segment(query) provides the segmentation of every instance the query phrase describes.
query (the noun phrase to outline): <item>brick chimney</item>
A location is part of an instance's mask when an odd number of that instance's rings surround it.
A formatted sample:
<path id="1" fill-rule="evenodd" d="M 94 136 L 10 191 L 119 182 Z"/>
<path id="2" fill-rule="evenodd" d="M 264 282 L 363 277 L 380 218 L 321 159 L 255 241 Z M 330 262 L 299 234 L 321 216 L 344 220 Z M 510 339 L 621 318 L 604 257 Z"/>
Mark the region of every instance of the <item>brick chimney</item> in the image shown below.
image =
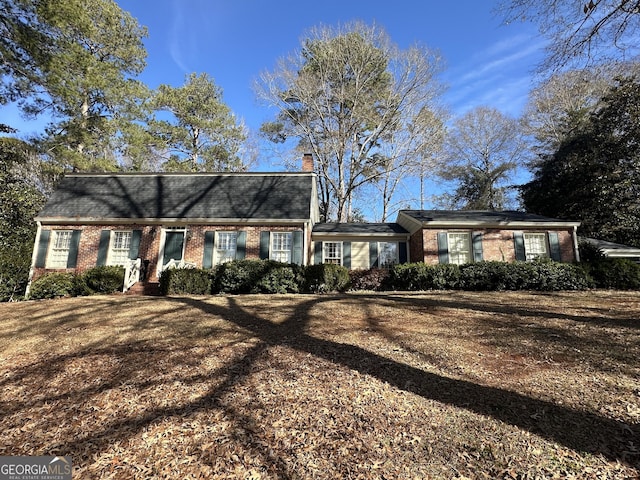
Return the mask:
<path id="1" fill-rule="evenodd" d="M 313 158 L 312 154 L 308 153 L 304 153 L 302 159 L 302 171 L 305 172 L 313 172 L 314 170 L 314 165 Z"/>

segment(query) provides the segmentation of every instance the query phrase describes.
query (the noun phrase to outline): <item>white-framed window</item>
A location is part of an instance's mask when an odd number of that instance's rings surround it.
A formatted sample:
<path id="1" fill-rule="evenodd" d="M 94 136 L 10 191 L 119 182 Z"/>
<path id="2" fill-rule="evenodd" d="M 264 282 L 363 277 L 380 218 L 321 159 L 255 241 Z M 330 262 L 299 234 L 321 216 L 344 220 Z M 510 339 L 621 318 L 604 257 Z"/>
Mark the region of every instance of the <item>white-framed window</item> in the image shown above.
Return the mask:
<path id="1" fill-rule="evenodd" d="M 323 263 L 329 263 L 338 265 L 342 265 L 343 260 L 342 255 L 343 250 L 342 246 L 343 246 L 342 242 L 323 242 Z"/>
<path id="2" fill-rule="evenodd" d="M 237 232 L 216 232 L 215 245 L 215 251 L 214 260 L 215 264 L 220 264 L 232 261 L 236 258 L 237 244 Z"/>
<path id="3" fill-rule="evenodd" d="M 398 250 L 398 242 L 378 242 L 378 263 L 381 268 L 385 268 L 399 263 Z"/>
<path id="4" fill-rule="evenodd" d="M 123 266 L 128 262 L 131 244 L 132 235 L 132 231 L 112 231 L 111 235 L 109 251 L 107 261 L 107 265 L 119 266 Z"/>
<path id="5" fill-rule="evenodd" d="M 69 230 L 53 230 L 47 257 L 46 268 L 66 268 L 67 266 L 73 231 Z"/>
<path id="6" fill-rule="evenodd" d="M 460 265 L 470 263 L 472 259 L 471 252 L 471 238 L 470 233 L 460 232 L 452 232 L 447 234 L 449 261 L 451 263 Z"/>
<path id="7" fill-rule="evenodd" d="M 547 235 L 544 233 L 523 233 L 526 260 L 531 261 L 540 258 L 547 258 L 549 254 L 547 246 Z"/>
<path id="8" fill-rule="evenodd" d="M 270 259 L 276 261 L 286 263 L 291 263 L 292 237 L 292 232 L 271 232 L 271 238 Z"/>

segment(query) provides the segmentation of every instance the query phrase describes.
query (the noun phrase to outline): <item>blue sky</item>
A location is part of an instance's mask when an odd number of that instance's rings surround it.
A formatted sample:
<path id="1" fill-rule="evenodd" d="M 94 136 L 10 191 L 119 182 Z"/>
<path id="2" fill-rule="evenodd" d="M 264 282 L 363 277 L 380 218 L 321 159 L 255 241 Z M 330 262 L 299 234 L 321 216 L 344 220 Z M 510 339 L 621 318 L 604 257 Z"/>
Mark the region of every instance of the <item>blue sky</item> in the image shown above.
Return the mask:
<path id="1" fill-rule="evenodd" d="M 261 71 L 273 69 L 277 59 L 293 51 L 310 28 L 321 24 L 332 25 L 358 20 L 382 26 L 394 42 L 403 49 L 417 42 L 439 51 L 444 58 L 446 67 L 441 79 L 449 86 L 443 98 L 455 116 L 479 105 L 495 107 L 505 113 L 516 116 L 520 114 L 534 80 L 532 73 L 542 56 L 543 41 L 536 35 L 535 27 L 529 24 L 501 25 L 501 19 L 492 12 L 495 2 L 462 0 L 454 2 L 406 0 L 383 1 L 375 0 L 325 0 L 317 2 L 282 0 L 119 0 L 118 4 L 139 20 L 150 31 L 145 43 L 148 53 L 147 66 L 140 79 L 153 89 L 162 83 L 180 86 L 190 72 L 207 72 L 223 90 L 223 99 L 238 117 L 242 118 L 250 129 L 255 130 L 273 113 L 257 104 L 251 84 Z M 19 123 L 20 133 L 26 134 L 37 128 L 41 122 Z M 16 116 L 15 111 L 3 108 L 5 115 Z"/>
<path id="2" fill-rule="evenodd" d="M 384 29 L 394 43 L 405 49 L 416 42 L 439 51 L 446 65 L 441 79 L 448 87 L 442 100 L 454 117 L 480 105 L 490 106 L 512 116 L 520 115 L 529 93 L 536 80 L 533 72 L 543 56 L 544 43 L 533 25 L 520 23 L 504 26 L 494 11 L 495 1 L 460 0 L 454 2 L 407 0 L 325 0 L 321 1 L 261 0 L 118 0 L 118 4 L 149 29 L 149 37 L 144 41 L 148 52 L 147 67 L 139 78 L 153 89 L 164 83 L 178 87 L 184 83 L 186 74 L 207 72 L 223 91 L 223 100 L 253 132 L 274 113 L 258 104 L 251 85 L 261 72 L 273 69 L 278 59 L 298 49 L 308 29 L 321 24 L 333 26 L 355 20 L 376 24 Z M 21 129 L 19 134 L 25 135 L 42 126 L 42 122 L 20 123 L 14 110 L 2 108 L 7 122 Z M 282 167 L 262 162 L 256 170 L 281 170 Z"/>
<path id="3" fill-rule="evenodd" d="M 418 42 L 441 52 L 447 66 L 442 79 L 450 86 L 444 99 L 455 115 L 479 105 L 490 105 L 510 115 L 519 115 L 532 84 L 532 73 L 542 54 L 542 42 L 532 25 L 522 24 L 503 26 L 499 18 L 492 13 L 493 2 L 461 0 L 453 2 L 405 0 L 383 1 L 343 0 L 326 0 L 314 2 L 278 0 L 119 0 L 118 4 L 150 29 L 147 41 L 148 65 L 141 79 L 153 88 L 162 83 L 180 86 L 189 72 L 207 72 L 223 90 L 225 103 L 254 130 L 271 114 L 257 105 L 251 84 L 261 71 L 272 69 L 277 60 L 300 46 L 300 41 L 311 27 L 321 24 L 332 25 L 358 20 L 382 26 L 396 44 L 403 48 Z"/>

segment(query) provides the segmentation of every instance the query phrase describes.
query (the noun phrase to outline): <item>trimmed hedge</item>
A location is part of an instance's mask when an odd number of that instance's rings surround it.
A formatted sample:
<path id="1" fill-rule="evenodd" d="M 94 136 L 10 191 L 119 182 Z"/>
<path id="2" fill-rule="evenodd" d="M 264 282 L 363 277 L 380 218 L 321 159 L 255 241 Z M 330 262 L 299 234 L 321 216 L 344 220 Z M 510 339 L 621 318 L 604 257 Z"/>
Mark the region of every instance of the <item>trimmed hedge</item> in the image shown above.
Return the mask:
<path id="1" fill-rule="evenodd" d="M 167 269 L 162 272 L 159 279 L 159 288 L 162 295 L 183 294 L 189 294 L 200 295 L 209 294 L 211 290 L 211 273 L 209 270 L 194 268 L 176 268 L 172 269 Z"/>
<path id="2" fill-rule="evenodd" d="M 390 272 L 387 288 L 393 290 L 412 291 L 456 289 L 478 291 L 519 290 L 540 290 L 544 291 L 567 290 L 584 290 L 593 286 L 593 282 L 583 269 L 574 264 L 560 263 L 548 261 L 506 263 L 497 261 L 472 263 L 463 265 L 446 264 L 428 265 L 421 263 L 395 265 Z"/>
<path id="3" fill-rule="evenodd" d="M 227 293 L 234 294 L 257 293 L 299 293 L 304 280 L 302 267 L 294 264 L 289 264 L 268 260 L 236 260 L 218 266 L 214 273 L 214 279 L 212 283 L 212 293 Z"/>
<path id="4" fill-rule="evenodd" d="M 428 265 L 424 263 L 395 264 L 390 271 L 387 288 L 391 290 L 406 291 L 439 290 L 458 288 L 460 283 L 460 266 L 453 264 L 444 264 Z"/>
<path id="5" fill-rule="evenodd" d="M 304 270 L 304 276 L 305 280 L 304 291 L 312 293 L 344 292 L 349 286 L 350 279 L 349 276 L 349 270 L 343 266 L 332 264 L 320 264 L 316 265 L 309 265 Z"/>
<path id="6" fill-rule="evenodd" d="M 51 272 L 40 277 L 32 283 L 29 294 L 29 299 L 47 299 L 74 296 L 87 295 L 92 292 L 87 286 L 82 276 L 67 272 Z"/>
<path id="7" fill-rule="evenodd" d="M 122 291 L 123 287 L 125 271 L 124 267 L 118 266 L 97 266 L 85 271 L 82 275 L 87 286 L 93 293 L 108 294 Z"/>

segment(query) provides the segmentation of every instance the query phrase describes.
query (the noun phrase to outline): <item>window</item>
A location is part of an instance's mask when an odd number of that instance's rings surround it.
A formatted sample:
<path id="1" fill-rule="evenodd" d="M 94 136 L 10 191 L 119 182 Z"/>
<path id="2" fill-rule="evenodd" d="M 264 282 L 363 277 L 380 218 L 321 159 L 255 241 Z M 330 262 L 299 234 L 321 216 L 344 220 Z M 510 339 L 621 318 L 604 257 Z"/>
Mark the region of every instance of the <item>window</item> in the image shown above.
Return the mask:
<path id="1" fill-rule="evenodd" d="M 342 242 L 323 242 L 323 263 L 329 263 L 338 265 L 342 265 Z"/>
<path id="2" fill-rule="evenodd" d="M 526 233 L 523 235 L 524 239 L 525 255 L 527 261 L 531 261 L 537 258 L 544 258 L 548 257 L 546 234 L 542 233 Z"/>
<path id="3" fill-rule="evenodd" d="M 398 244 L 395 242 L 379 242 L 378 247 L 379 264 L 381 268 L 385 268 L 398 263 Z"/>
<path id="4" fill-rule="evenodd" d="M 222 264 L 233 260 L 236 258 L 237 242 L 237 232 L 217 232 L 216 235 L 215 258 L 215 264 Z"/>
<path id="5" fill-rule="evenodd" d="M 286 263 L 291 263 L 292 235 L 290 232 L 271 232 L 271 242 L 270 259 L 276 261 Z"/>
<path id="6" fill-rule="evenodd" d="M 471 262 L 471 252 L 470 233 L 448 233 L 447 239 L 448 241 L 448 245 L 449 263 L 461 265 Z"/>
<path id="7" fill-rule="evenodd" d="M 132 232 L 130 231 L 113 231 L 111 235 L 110 249 L 109 251 L 107 265 L 111 265 L 116 266 L 116 265 L 123 266 L 128 262 L 129 258 L 131 244 Z"/>
<path id="8" fill-rule="evenodd" d="M 73 231 L 69 230 L 64 231 L 53 231 L 52 234 L 53 237 L 50 243 L 50 249 L 47 258 L 47 268 L 66 268 L 67 266 Z"/>

